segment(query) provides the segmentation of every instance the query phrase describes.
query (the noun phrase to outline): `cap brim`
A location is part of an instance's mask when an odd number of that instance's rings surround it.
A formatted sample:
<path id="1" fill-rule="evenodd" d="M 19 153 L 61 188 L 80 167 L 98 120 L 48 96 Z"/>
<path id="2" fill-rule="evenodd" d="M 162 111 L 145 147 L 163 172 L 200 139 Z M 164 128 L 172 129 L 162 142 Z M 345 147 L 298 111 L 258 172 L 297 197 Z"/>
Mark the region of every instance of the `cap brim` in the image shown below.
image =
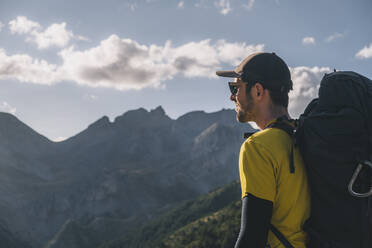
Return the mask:
<path id="1" fill-rule="evenodd" d="M 223 77 L 225 77 L 238 78 L 242 76 L 234 71 L 216 71 L 216 75 Z"/>

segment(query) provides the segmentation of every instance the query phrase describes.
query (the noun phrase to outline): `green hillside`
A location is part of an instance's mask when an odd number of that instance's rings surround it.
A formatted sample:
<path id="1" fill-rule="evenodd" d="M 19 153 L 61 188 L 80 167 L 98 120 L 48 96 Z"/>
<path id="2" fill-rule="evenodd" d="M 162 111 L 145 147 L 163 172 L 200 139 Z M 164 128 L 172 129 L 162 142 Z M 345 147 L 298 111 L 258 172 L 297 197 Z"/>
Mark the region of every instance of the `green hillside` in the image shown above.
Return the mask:
<path id="1" fill-rule="evenodd" d="M 165 248 L 177 248 L 181 247 L 186 248 L 208 248 L 213 247 L 218 248 L 233 247 L 236 241 L 240 226 L 240 216 L 241 202 L 237 201 L 216 212 L 215 213 L 199 219 L 179 229 L 171 234 L 161 242 L 160 247 Z"/>
<path id="2" fill-rule="evenodd" d="M 239 231 L 240 223 L 240 210 L 241 206 L 240 199 L 240 187 L 238 182 L 234 181 L 226 186 L 205 195 L 195 200 L 188 201 L 184 203 L 163 215 L 152 222 L 144 226 L 139 230 L 133 230 L 131 234 L 114 241 L 103 244 L 100 248 L 150 248 L 159 247 L 163 248 L 167 247 L 171 248 L 182 247 L 232 247 L 234 244 Z"/>

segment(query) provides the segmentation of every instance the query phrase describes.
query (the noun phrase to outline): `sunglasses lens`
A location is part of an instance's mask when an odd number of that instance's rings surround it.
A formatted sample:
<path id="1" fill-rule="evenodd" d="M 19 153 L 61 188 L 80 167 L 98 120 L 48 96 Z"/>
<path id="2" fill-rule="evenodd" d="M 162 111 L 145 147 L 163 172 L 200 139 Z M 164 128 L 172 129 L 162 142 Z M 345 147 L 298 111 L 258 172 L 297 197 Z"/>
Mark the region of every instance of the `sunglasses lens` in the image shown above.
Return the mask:
<path id="1" fill-rule="evenodd" d="M 237 91 L 237 86 L 233 86 L 232 93 L 234 95 L 236 95 Z"/>
<path id="2" fill-rule="evenodd" d="M 229 82 L 229 86 L 231 94 L 234 95 L 237 93 L 237 86 L 235 85 L 231 85 Z"/>

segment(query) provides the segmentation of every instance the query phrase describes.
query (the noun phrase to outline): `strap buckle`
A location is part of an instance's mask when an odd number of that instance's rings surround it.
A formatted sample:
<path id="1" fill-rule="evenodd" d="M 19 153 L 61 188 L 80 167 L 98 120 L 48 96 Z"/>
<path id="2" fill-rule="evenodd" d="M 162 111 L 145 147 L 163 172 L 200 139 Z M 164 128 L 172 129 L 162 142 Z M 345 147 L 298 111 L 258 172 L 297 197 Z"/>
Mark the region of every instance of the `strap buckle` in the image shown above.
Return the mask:
<path id="1" fill-rule="evenodd" d="M 365 198 L 363 197 L 368 197 L 372 195 L 372 176 L 371 179 L 371 187 L 369 191 L 364 193 L 359 193 L 354 191 L 353 188 L 355 182 L 359 174 L 363 167 L 364 166 L 369 166 L 372 170 L 372 162 L 368 161 L 364 161 L 364 162 L 359 163 L 349 183 L 348 188 L 349 193 L 353 196 L 358 197 Z"/>

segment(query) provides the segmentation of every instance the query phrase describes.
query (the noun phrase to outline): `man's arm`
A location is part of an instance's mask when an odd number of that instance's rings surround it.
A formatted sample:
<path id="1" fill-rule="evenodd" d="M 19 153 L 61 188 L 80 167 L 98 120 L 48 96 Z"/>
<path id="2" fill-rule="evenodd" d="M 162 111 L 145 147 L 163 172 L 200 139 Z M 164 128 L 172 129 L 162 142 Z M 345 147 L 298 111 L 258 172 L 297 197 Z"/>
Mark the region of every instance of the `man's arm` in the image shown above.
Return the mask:
<path id="1" fill-rule="evenodd" d="M 266 246 L 267 240 L 268 231 L 270 227 L 273 205 L 271 201 L 266 200 L 256 197 L 251 194 L 246 195 L 242 200 L 241 228 L 235 247 L 236 248 L 263 248 Z"/>

